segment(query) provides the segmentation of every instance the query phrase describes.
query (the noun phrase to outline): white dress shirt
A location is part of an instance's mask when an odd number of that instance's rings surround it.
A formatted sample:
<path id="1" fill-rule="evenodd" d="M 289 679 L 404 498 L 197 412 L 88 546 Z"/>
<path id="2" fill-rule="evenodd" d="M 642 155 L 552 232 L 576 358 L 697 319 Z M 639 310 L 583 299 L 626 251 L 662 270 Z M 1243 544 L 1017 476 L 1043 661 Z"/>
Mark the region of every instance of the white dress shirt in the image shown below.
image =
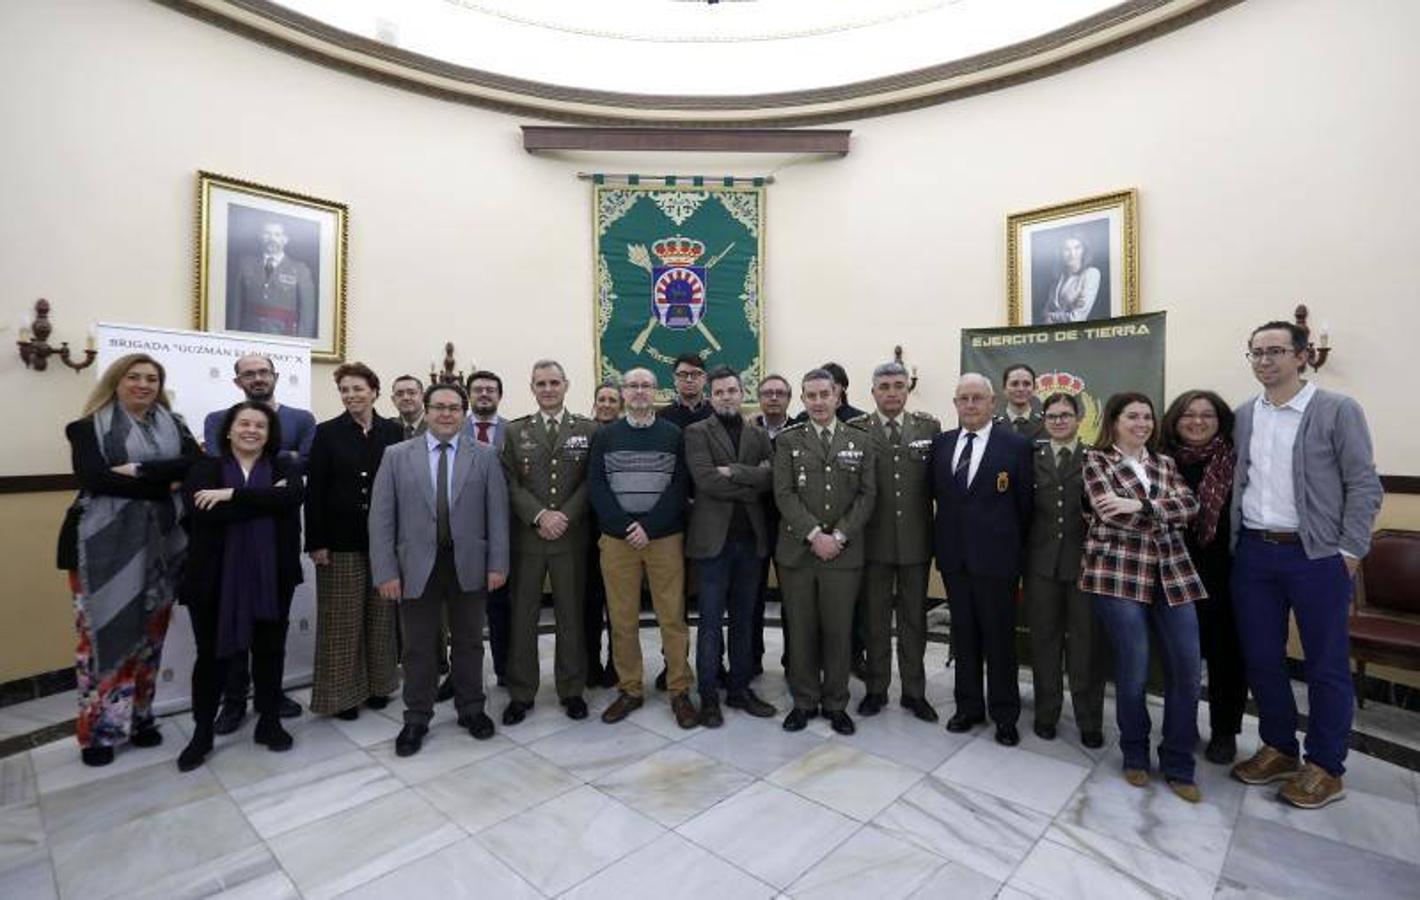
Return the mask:
<path id="1" fill-rule="evenodd" d="M 1245 527 L 1260 530 L 1294 531 L 1299 528 L 1299 517 L 1296 509 L 1293 474 L 1293 448 L 1304 412 L 1316 390 L 1315 385 L 1309 382 L 1285 404 L 1274 405 L 1262 394 L 1255 400 L 1252 433 L 1250 439 L 1248 476 L 1242 499 L 1242 520 Z"/>
<path id="2" fill-rule="evenodd" d="M 1130 468 L 1142 485 L 1146 495 L 1152 494 L 1152 486 L 1145 463 L 1148 454 L 1147 450 L 1143 451 L 1143 456 L 1137 457 L 1129 455 L 1115 444 L 1114 449 L 1121 454 L 1123 463 Z"/>
<path id="3" fill-rule="evenodd" d="M 966 444 L 966 437 L 967 433 L 973 433 L 977 436 L 972 446 L 972 457 L 969 463 L 967 478 L 968 487 L 974 481 L 982 459 L 984 455 L 984 451 L 992 429 L 993 423 L 989 420 L 986 425 L 973 432 L 963 429 L 959 434 L 952 458 L 952 471 L 955 472 L 963 450 Z"/>

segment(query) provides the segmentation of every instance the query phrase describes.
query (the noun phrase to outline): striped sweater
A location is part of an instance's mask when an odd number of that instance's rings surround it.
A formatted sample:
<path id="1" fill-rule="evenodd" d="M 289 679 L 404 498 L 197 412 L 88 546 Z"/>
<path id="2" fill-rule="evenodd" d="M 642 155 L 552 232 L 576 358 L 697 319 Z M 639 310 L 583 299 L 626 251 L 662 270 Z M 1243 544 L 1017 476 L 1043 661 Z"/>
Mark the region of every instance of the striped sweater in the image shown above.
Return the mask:
<path id="1" fill-rule="evenodd" d="M 634 427 L 623 419 L 599 429 L 592 442 L 587 471 L 588 496 L 595 509 L 602 533 L 614 538 L 622 539 L 633 522 L 639 522 L 651 540 L 684 531 L 688 473 L 684 460 L 680 428 L 659 418 L 648 427 Z"/>

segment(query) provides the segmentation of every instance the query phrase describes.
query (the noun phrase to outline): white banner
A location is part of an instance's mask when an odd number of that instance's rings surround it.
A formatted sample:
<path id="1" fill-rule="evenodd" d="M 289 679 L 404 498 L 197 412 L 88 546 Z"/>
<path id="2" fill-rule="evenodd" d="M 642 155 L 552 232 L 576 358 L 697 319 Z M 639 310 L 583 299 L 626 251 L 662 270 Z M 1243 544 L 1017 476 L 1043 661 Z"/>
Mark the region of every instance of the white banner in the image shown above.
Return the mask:
<path id="1" fill-rule="evenodd" d="M 204 418 L 212 411 L 225 409 L 244 398 L 234 382 L 234 363 L 242 355 L 255 353 L 270 356 L 278 374 L 276 397 L 281 404 L 307 409 L 311 407 L 311 376 L 310 345 L 304 342 L 109 323 L 96 325 L 97 365 L 92 369 L 99 374 L 114 360 L 129 353 L 144 352 L 159 360 L 166 369 L 166 387 L 174 410 L 185 419 L 195 438 L 202 442 Z M 156 712 L 164 715 L 190 706 L 190 671 L 196 651 L 186 608 L 175 609 L 164 647 L 155 703 Z M 297 587 L 292 600 L 285 669 L 285 682 L 288 687 L 308 684 L 312 677 L 315 627 L 315 573 L 308 559 L 302 556 L 305 582 Z"/>

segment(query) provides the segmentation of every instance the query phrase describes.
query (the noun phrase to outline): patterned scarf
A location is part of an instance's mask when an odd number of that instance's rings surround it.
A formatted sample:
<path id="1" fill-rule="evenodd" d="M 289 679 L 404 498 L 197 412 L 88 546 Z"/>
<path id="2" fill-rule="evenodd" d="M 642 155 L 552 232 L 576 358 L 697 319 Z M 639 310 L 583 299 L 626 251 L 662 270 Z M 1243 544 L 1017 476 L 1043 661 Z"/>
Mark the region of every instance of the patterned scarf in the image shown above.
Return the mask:
<path id="1" fill-rule="evenodd" d="M 223 554 L 218 623 L 217 655 L 220 659 L 250 649 L 254 621 L 275 621 L 281 617 L 277 597 L 277 531 L 275 519 L 268 514 L 230 521 L 225 527 L 223 539 Z M 272 468 L 269 459 L 263 455 L 255 463 L 249 475 L 244 475 L 238 461 L 232 456 L 224 457 L 222 464 L 223 486 L 235 489 L 264 489 L 272 487 Z"/>
<path id="2" fill-rule="evenodd" d="M 82 511 L 78 531 L 78 577 L 86 612 L 94 632 L 93 649 L 95 664 L 101 672 L 111 671 L 143 641 L 147 614 L 172 601 L 185 554 L 186 534 L 178 525 L 181 502 L 177 494 L 157 501 L 85 493 L 81 498 Z M 96 411 L 91 417 L 100 453 L 109 466 L 176 458 L 181 454 L 183 425 L 170 411 L 155 404 L 145 416 L 137 420 L 113 403 Z"/>
<path id="3" fill-rule="evenodd" d="M 1205 464 L 1204 474 L 1196 490 L 1200 505 L 1200 511 L 1192 527 L 1201 547 L 1210 544 L 1216 535 L 1220 517 L 1228 506 L 1236 460 L 1235 448 L 1219 433 L 1207 444 L 1201 447 L 1179 446 L 1175 452 L 1176 461 L 1183 465 Z"/>

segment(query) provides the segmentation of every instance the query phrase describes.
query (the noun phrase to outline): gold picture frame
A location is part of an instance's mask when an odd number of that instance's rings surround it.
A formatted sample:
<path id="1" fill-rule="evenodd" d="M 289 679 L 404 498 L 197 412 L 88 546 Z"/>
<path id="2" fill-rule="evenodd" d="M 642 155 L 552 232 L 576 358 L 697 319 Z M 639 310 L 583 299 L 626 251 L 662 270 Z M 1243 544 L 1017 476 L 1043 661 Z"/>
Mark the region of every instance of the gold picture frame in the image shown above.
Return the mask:
<path id="1" fill-rule="evenodd" d="M 1008 215 L 1007 220 L 1007 323 L 1011 326 L 1082 322 L 1139 314 L 1138 192 L 1132 188 Z"/>
<path id="2" fill-rule="evenodd" d="M 342 363 L 346 350 L 347 296 L 348 207 L 344 204 L 206 171 L 199 171 L 195 263 L 194 328 L 204 331 L 282 336 L 310 342 L 313 362 Z"/>

